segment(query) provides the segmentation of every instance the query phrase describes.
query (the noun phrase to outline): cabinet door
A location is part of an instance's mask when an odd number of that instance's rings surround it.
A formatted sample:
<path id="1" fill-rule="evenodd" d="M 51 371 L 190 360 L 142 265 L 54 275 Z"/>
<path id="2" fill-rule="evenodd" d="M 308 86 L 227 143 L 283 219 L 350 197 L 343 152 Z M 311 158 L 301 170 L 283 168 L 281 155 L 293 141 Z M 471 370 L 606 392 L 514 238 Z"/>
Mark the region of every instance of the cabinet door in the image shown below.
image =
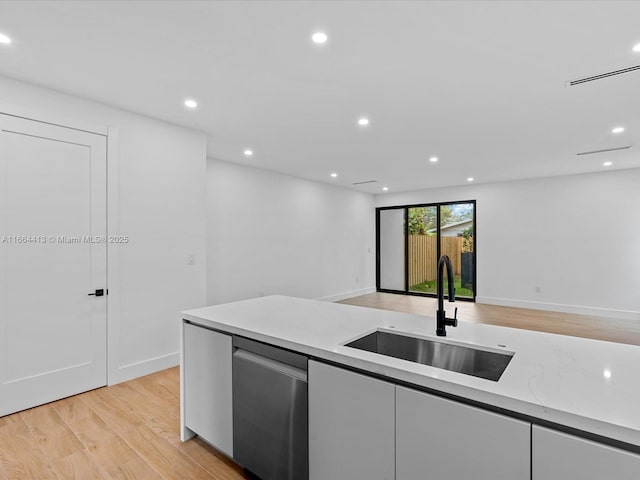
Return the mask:
<path id="1" fill-rule="evenodd" d="M 396 387 L 396 450 L 397 454 L 396 475 L 397 480 L 411 480 L 431 478 L 441 480 L 473 479 L 478 480 L 530 480 L 530 424 L 435 396 L 402 387 Z"/>
<path id="2" fill-rule="evenodd" d="M 537 426 L 533 426 L 533 445 L 532 480 L 570 480 L 574 479 L 585 480 L 640 480 L 640 456 L 632 453 L 560 432 Z"/>
<path id="3" fill-rule="evenodd" d="M 394 480 L 394 385 L 346 370 L 309 360 L 309 480 L 352 480 L 356 479 L 379 480 Z"/>
<path id="4" fill-rule="evenodd" d="M 232 399 L 232 336 L 224 334 L 190 324 L 184 324 L 184 361 L 183 365 L 184 385 L 184 410 L 185 426 L 197 434 L 209 443 L 229 456 L 233 456 Z"/>

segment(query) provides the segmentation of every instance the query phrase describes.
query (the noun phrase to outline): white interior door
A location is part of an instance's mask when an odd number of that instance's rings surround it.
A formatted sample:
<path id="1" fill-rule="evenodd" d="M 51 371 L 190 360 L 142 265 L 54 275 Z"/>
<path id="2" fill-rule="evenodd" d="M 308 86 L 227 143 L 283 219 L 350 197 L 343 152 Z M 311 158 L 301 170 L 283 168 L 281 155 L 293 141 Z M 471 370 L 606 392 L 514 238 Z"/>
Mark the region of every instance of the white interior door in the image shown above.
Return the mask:
<path id="1" fill-rule="evenodd" d="M 0 416 L 106 385 L 106 296 L 90 296 L 97 289 L 106 289 L 106 136 L 0 114 Z"/>

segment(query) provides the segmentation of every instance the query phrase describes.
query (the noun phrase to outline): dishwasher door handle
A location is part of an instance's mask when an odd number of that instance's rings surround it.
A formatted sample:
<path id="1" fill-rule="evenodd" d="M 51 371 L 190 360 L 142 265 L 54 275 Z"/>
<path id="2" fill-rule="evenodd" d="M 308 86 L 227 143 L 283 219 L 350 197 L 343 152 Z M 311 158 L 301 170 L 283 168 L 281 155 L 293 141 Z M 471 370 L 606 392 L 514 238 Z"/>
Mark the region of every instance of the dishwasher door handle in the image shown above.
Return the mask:
<path id="1" fill-rule="evenodd" d="M 257 364 L 269 369 L 296 379 L 303 382 L 307 383 L 307 372 L 304 370 L 278 361 L 273 359 L 269 358 L 238 348 L 233 354 L 234 356 Z"/>

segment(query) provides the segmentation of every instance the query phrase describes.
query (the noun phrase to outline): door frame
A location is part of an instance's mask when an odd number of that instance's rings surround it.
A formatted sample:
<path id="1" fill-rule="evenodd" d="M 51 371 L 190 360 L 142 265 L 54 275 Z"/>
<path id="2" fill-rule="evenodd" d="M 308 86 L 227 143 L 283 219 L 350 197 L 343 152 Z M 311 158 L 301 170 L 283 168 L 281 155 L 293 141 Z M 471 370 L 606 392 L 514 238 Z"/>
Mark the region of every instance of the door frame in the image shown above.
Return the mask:
<path id="1" fill-rule="evenodd" d="M 120 264 L 118 244 L 111 244 L 107 242 L 107 283 L 109 290 L 107 297 L 107 385 L 113 385 L 125 381 L 119 375 L 119 366 L 118 347 L 119 343 L 121 311 L 120 304 Z M 120 225 L 119 178 L 120 167 L 119 156 L 119 132 L 117 128 L 107 127 L 107 236 L 121 236 Z"/>
<path id="2" fill-rule="evenodd" d="M 473 226 L 474 230 L 473 241 L 473 262 L 474 282 L 473 297 L 464 297 L 456 298 L 456 301 L 462 301 L 475 302 L 477 295 L 477 204 L 476 200 L 462 200 L 458 201 L 437 202 L 377 207 L 376 210 L 376 292 L 427 297 L 431 297 L 435 298 L 437 294 L 409 291 L 409 253 L 408 212 L 410 208 L 431 207 L 437 207 L 437 255 L 439 259 L 441 254 L 440 213 L 440 206 L 449 205 L 462 204 L 466 203 L 473 204 Z M 381 276 L 380 267 L 380 212 L 384 210 L 397 210 L 402 208 L 404 217 L 404 290 L 385 289 L 380 287 Z"/>
<path id="3" fill-rule="evenodd" d="M 33 121 L 104 136 L 106 140 L 106 161 L 107 167 L 106 184 L 106 232 L 107 236 L 115 236 L 120 235 L 119 175 L 119 129 L 106 125 L 100 125 L 81 119 L 60 115 L 52 109 L 28 107 L 0 100 L 0 113 L 6 115 Z M 107 242 L 106 249 L 107 262 L 106 267 L 106 273 L 108 294 L 105 298 L 106 306 L 106 343 L 107 385 L 113 385 L 129 378 L 122 378 L 118 365 L 118 341 L 120 330 L 120 304 L 119 257 L 118 245 Z"/>

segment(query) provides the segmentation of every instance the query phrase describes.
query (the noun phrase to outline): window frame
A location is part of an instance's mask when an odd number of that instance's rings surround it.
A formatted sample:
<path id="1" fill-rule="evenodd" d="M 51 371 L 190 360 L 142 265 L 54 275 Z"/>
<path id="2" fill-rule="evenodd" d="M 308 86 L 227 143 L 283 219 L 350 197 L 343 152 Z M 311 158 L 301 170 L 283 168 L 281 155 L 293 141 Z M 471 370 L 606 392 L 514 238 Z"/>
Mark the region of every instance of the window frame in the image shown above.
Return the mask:
<path id="1" fill-rule="evenodd" d="M 410 208 L 437 207 L 437 257 L 440 258 L 441 254 L 441 227 L 440 206 L 460 204 L 473 204 L 473 250 L 474 254 L 473 259 L 473 297 L 456 297 L 456 301 L 464 301 L 475 302 L 477 294 L 477 204 L 476 200 L 462 200 L 458 201 L 454 201 L 399 205 L 379 207 L 376 208 L 376 292 L 429 297 L 434 298 L 438 295 L 433 293 L 409 291 L 409 252 L 408 213 Z M 380 267 L 380 212 L 384 210 L 393 210 L 403 209 L 404 243 L 404 290 L 385 289 L 380 287 L 381 274 Z"/>

